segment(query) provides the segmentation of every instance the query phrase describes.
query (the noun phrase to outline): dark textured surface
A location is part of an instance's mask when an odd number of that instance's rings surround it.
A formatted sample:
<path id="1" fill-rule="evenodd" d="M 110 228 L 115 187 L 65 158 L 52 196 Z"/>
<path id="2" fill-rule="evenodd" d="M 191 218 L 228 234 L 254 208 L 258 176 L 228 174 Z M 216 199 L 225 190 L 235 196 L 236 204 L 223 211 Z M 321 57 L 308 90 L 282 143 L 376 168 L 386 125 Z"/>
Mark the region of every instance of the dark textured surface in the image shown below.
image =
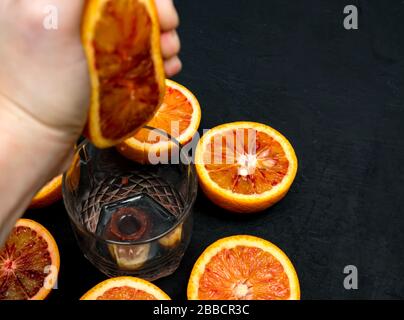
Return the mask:
<path id="1" fill-rule="evenodd" d="M 297 153 L 300 167 L 291 191 L 283 201 L 261 214 L 244 218 L 236 217 L 214 206 L 201 193 L 196 201 L 194 234 L 188 251 L 179 269 L 171 276 L 156 282 L 174 299 L 185 299 L 187 280 L 193 264 L 205 247 L 218 238 L 242 233 L 260 236 L 274 242 L 287 253 L 295 265 L 300 279 L 303 299 L 404 298 L 404 198 L 403 194 L 404 170 L 404 1 L 368 1 L 200 0 L 176 1 L 182 20 L 180 33 L 183 45 L 182 54 L 185 70 L 175 79 L 192 89 L 199 99 L 203 110 L 202 128 L 209 128 L 222 123 L 239 120 L 251 120 L 269 124 L 289 138 Z M 75 243 L 64 208 L 61 203 L 44 210 L 30 213 L 29 217 L 41 222 L 53 232 L 61 250 L 61 267 L 59 287 L 52 295 L 53 300 L 75 300 L 104 277 L 84 259 Z M 342 26 L 344 5 L 357 3 L 360 9 L 359 30 L 347 31 Z M 359 272 L 359 290 L 346 291 L 343 286 L 343 267 L 350 264 L 357 265 Z"/>

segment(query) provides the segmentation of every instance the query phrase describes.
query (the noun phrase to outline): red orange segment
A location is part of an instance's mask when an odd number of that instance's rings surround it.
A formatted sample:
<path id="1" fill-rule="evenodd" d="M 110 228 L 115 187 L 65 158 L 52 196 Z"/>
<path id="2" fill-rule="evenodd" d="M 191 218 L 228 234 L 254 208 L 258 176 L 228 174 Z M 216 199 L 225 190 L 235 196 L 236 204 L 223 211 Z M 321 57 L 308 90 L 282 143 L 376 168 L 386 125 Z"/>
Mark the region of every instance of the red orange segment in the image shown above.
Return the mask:
<path id="1" fill-rule="evenodd" d="M 269 190 L 281 182 L 288 170 L 289 162 L 281 145 L 275 139 L 264 133 L 251 128 L 235 128 L 221 133 L 221 139 L 218 141 L 217 137 L 212 137 L 206 148 L 206 152 L 204 158 L 211 161 L 204 166 L 208 172 L 211 179 L 217 183 L 220 187 L 231 190 L 232 192 L 244 194 L 259 194 Z"/>
<path id="2" fill-rule="evenodd" d="M 41 225 L 31 220 L 25 219 L 20 219 L 17 223 L 6 242 L 3 248 L 0 249 L 0 300 L 42 300 L 47 296 L 57 281 L 57 277 L 60 261 L 58 248 L 55 241 L 50 233 Z"/>
<path id="3" fill-rule="evenodd" d="M 201 111 L 199 103 L 195 96 L 185 87 L 171 80 L 166 79 L 166 90 L 163 102 L 152 119 L 147 123 L 147 127 L 159 129 L 154 131 L 150 129 L 144 128 L 140 129 L 133 137 L 126 140 L 117 146 L 117 150 L 126 157 L 132 160 L 143 163 L 150 163 L 150 158 L 154 155 L 159 156 L 163 154 L 170 155 L 170 151 L 177 146 L 168 136 L 174 137 L 181 145 L 188 143 L 193 137 L 197 131 L 200 123 L 201 115 Z"/>
<path id="4" fill-rule="evenodd" d="M 279 299 L 284 300 L 290 298 L 290 287 L 288 278 L 281 263 L 277 260 L 269 253 L 259 248 L 242 246 L 238 246 L 230 249 L 224 249 L 214 256 L 206 266 L 205 271 L 199 282 L 199 290 L 198 295 L 201 300 L 208 300 L 212 299 L 217 300 L 254 299 L 270 300 Z"/>
<path id="5" fill-rule="evenodd" d="M 107 291 L 97 298 L 97 300 L 157 300 L 156 297 L 142 290 L 138 290 L 138 289 L 126 286 L 121 286 L 123 287 L 115 287 L 107 290 Z"/>
<path id="6" fill-rule="evenodd" d="M 172 137 L 177 138 L 181 136 L 189 127 L 194 113 L 192 104 L 183 93 L 174 87 L 171 86 L 169 81 L 164 98 L 163 103 L 156 113 L 152 120 L 148 122 L 148 126 L 161 129 L 171 135 Z M 139 134 L 135 134 L 135 139 L 141 140 L 142 138 Z"/>
<path id="7" fill-rule="evenodd" d="M 122 276 L 124 277 L 117 277 L 108 279 L 96 285 L 80 298 L 82 300 L 170 300 L 170 297 L 162 290 L 153 284 L 145 280 L 139 278 Z"/>
<path id="8" fill-rule="evenodd" d="M 237 235 L 218 240 L 207 248 L 196 261 L 189 280 L 187 293 L 189 299 L 194 300 L 281 300 L 300 299 L 300 287 L 296 272 L 292 264 L 284 252 L 270 242 L 257 237 L 244 235 Z"/>
<path id="9" fill-rule="evenodd" d="M 285 137 L 271 127 L 263 124 L 251 122 L 235 122 L 221 125 L 210 130 L 202 137 L 197 146 L 195 159 L 197 171 L 201 186 L 209 198 L 219 206 L 234 212 L 256 212 L 269 207 L 286 195 L 295 177 L 297 169 L 297 160 L 293 148 Z"/>

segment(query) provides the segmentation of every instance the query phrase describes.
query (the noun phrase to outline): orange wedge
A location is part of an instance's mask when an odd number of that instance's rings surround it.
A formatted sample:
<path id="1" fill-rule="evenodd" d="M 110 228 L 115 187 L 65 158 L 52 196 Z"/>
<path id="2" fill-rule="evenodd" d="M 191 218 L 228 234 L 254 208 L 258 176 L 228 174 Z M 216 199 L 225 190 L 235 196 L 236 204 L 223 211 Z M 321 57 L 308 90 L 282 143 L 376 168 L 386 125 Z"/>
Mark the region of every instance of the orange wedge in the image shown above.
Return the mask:
<path id="1" fill-rule="evenodd" d="M 293 148 L 286 138 L 277 131 L 267 125 L 251 122 L 236 122 L 221 125 L 210 130 L 201 138 L 197 145 L 195 158 L 196 168 L 201 187 L 205 193 L 215 204 L 233 212 L 246 213 L 264 210 L 277 202 L 285 196 L 295 177 L 298 165 L 296 156 Z"/>
<path id="2" fill-rule="evenodd" d="M 207 248 L 198 259 L 193 268 L 188 285 L 187 294 L 189 300 L 300 300 L 300 288 L 298 278 L 295 270 L 289 259 L 282 250 L 270 242 L 260 238 L 246 235 L 238 235 L 218 240 Z"/>
<path id="3" fill-rule="evenodd" d="M 164 132 L 156 131 L 152 131 L 144 128 L 139 130 L 134 136 L 126 140 L 117 146 L 118 151 L 126 157 L 134 161 L 142 163 L 149 163 L 153 156 L 164 158 L 162 155 L 164 153 L 168 156 L 171 150 L 175 145 L 164 133 L 168 133 L 172 137 L 176 139 L 182 146 L 190 141 L 198 130 L 201 118 L 201 111 L 199 103 L 195 96 L 185 87 L 171 80 L 166 80 L 166 91 L 164 97 L 163 102 L 152 119 L 147 124 L 148 127 L 159 129 Z"/>
<path id="4" fill-rule="evenodd" d="M 15 226 L 10 235 L 3 248 L 0 248 L 0 300 L 41 300 L 45 299 L 57 282 L 57 279 L 60 263 L 59 251 L 56 242 L 48 230 L 38 223 L 34 221 L 26 219 L 20 219 Z"/>
<path id="5" fill-rule="evenodd" d="M 101 148 L 115 145 L 132 135 L 151 118 L 162 101 L 165 89 L 165 78 L 160 47 L 160 30 L 158 18 L 153 0 L 87 0 L 83 16 L 82 33 L 82 42 L 87 58 L 92 89 L 90 109 L 85 133 L 94 144 Z"/>
<path id="6" fill-rule="evenodd" d="M 115 278 L 111 278 L 100 283 L 91 289 L 85 294 L 81 298 L 80 300 L 171 300 L 169 296 L 159 288 L 153 284 L 143 279 L 132 277 L 117 277 Z"/>
<path id="7" fill-rule="evenodd" d="M 31 202 L 29 208 L 42 208 L 50 205 L 62 199 L 62 175 L 59 175 L 46 184 L 34 197 Z"/>

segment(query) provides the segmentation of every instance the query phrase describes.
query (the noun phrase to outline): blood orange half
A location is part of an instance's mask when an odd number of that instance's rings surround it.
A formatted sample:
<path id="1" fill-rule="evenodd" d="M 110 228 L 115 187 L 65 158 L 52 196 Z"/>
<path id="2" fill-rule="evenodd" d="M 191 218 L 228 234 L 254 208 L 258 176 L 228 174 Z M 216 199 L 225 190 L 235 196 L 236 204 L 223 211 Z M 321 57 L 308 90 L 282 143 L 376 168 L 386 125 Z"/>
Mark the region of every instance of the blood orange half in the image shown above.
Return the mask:
<path id="1" fill-rule="evenodd" d="M 243 213 L 260 211 L 269 207 L 284 197 L 289 189 L 295 177 L 297 169 L 297 159 L 293 148 L 286 138 L 277 131 L 266 125 L 253 122 L 236 122 L 221 125 L 210 130 L 201 138 L 196 149 L 195 164 L 201 187 L 205 193 L 215 204 L 231 211 Z"/>
<path id="2" fill-rule="evenodd" d="M 143 279 L 132 277 L 116 277 L 103 281 L 91 289 L 81 297 L 81 300 L 170 300 L 170 297 L 159 288 L 153 284 Z"/>
<path id="3" fill-rule="evenodd" d="M 58 248 L 54 239 L 47 229 L 36 222 L 26 219 L 20 219 L 15 226 L 10 235 L 3 248 L 0 249 L 0 300 L 44 300 L 56 283 L 59 269 L 60 261 Z"/>
<path id="4" fill-rule="evenodd" d="M 62 175 L 58 175 L 60 176 L 54 178 L 45 185 L 34 197 L 31 202 L 30 208 L 42 208 L 50 205 L 62 199 Z"/>
<path id="5" fill-rule="evenodd" d="M 284 252 L 270 242 L 253 236 L 239 235 L 221 239 L 209 246 L 198 259 L 194 266 L 189 280 L 187 293 L 190 300 L 293 300 L 300 299 L 300 285 L 294 267 Z"/>
<path id="6" fill-rule="evenodd" d="M 175 138 L 182 146 L 190 141 L 198 130 L 201 118 L 201 111 L 199 103 L 196 97 L 185 87 L 171 80 L 166 79 L 166 91 L 164 97 L 163 102 L 152 119 L 147 123 L 147 127 L 160 129 L 163 133 L 144 128 L 139 130 L 134 136 L 126 140 L 117 146 L 118 151 L 126 157 L 137 162 L 144 163 L 152 162 L 151 157 L 155 156 L 165 159 L 162 155 L 163 151 L 167 153 L 167 158 L 175 144 L 168 136 Z M 169 136 L 165 135 L 166 132 Z"/>
<path id="7" fill-rule="evenodd" d="M 135 133 L 135 131 L 150 119 L 162 101 L 165 89 L 165 79 L 160 47 L 160 29 L 157 14 L 153 0 L 87 0 L 83 17 L 82 40 L 88 62 L 92 89 L 91 102 L 87 125 L 86 134 L 97 147 L 108 147 L 116 144 Z"/>

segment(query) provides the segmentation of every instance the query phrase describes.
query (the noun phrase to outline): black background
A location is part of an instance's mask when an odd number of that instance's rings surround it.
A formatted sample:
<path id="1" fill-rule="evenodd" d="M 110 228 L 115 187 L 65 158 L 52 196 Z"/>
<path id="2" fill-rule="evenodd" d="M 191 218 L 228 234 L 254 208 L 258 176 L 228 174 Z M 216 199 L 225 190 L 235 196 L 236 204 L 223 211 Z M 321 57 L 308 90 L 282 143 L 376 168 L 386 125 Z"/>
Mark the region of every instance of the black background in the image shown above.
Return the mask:
<path id="1" fill-rule="evenodd" d="M 303 299 L 347 299 L 404 298 L 404 166 L 404 89 L 404 1 L 355 1 L 215 0 L 178 0 L 176 4 L 181 17 L 180 35 L 182 42 L 181 56 L 185 68 L 176 79 L 193 91 L 200 101 L 203 112 L 201 128 L 209 128 L 227 122 L 246 120 L 266 123 L 283 133 L 295 148 L 299 161 L 299 170 L 293 186 L 285 199 L 263 213 L 246 217 L 235 216 L 213 205 L 200 193 L 195 205 L 195 222 L 193 238 L 179 269 L 168 277 L 155 282 L 174 299 L 185 299 L 187 280 L 194 262 L 206 246 L 222 237 L 237 234 L 249 234 L 259 236 L 274 242 L 286 252 L 296 267 L 300 280 Z M 44 224 L 55 236 L 61 252 L 61 267 L 58 288 L 49 299 L 62 301 L 75 300 L 95 284 L 106 278 L 84 258 L 75 242 L 64 207 L 61 202 L 46 209 L 29 212 L 25 215 Z M 359 7 L 359 30 L 346 31 L 343 27 L 343 7 L 353 3 Z M 345 290 L 343 286 L 343 267 L 352 264 L 359 269 L 359 290 Z"/>

